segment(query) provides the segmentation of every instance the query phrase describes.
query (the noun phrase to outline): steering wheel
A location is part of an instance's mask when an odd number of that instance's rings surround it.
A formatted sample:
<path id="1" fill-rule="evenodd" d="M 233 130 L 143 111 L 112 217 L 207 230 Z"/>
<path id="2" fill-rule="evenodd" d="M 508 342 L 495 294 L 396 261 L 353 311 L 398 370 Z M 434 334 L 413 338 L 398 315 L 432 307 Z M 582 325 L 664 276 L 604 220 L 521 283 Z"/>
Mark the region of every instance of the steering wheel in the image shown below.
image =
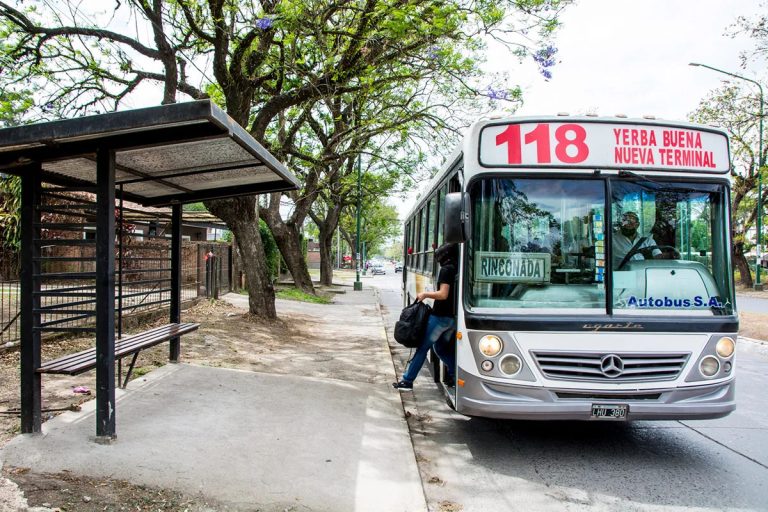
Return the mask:
<path id="1" fill-rule="evenodd" d="M 647 252 L 647 254 L 652 255 L 653 251 L 656 250 L 663 252 L 663 250 L 667 250 L 671 251 L 676 260 L 682 258 L 680 253 L 675 247 L 666 245 L 653 245 L 640 248 L 634 248 L 629 252 L 622 265 L 618 266 L 620 267 L 615 270 L 620 270 L 624 268 L 634 255 L 638 253 L 642 253 L 646 259 L 652 259 L 645 256 Z"/>

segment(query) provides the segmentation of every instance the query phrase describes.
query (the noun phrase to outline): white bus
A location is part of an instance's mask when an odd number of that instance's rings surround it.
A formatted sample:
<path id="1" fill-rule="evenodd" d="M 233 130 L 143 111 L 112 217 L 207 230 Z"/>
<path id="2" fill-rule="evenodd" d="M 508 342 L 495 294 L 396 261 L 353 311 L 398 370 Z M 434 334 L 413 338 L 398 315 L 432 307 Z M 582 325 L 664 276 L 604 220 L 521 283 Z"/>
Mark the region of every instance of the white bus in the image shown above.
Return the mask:
<path id="1" fill-rule="evenodd" d="M 456 385 L 442 384 L 444 371 L 432 353 L 433 371 L 451 406 L 464 415 L 515 419 L 646 420 L 723 417 L 735 409 L 734 354 L 738 328 L 731 259 L 728 136 L 719 129 L 685 123 L 640 119 L 559 116 L 477 121 L 405 221 L 403 302 L 410 304 L 418 292 L 433 289 L 438 269 L 433 257 L 434 249 L 447 242 L 460 242 L 461 254 L 457 284 Z"/>

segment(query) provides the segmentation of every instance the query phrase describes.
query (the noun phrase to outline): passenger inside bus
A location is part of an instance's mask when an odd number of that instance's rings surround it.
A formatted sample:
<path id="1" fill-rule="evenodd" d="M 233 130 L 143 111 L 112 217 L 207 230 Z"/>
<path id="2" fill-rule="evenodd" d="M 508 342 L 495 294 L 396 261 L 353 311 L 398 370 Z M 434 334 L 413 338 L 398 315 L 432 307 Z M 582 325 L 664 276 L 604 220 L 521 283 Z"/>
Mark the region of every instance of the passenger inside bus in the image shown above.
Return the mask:
<path id="1" fill-rule="evenodd" d="M 615 270 L 621 269 L 629 260 L 640 260 L 660 257 L 662 253 L 658 247 L 652 236 L 642 236 L 637 232 L 640 225 L 638 214 L 629 210 L 622 215 L 619 229 L 614 233 L 613 240 L 613 261 Z"/>

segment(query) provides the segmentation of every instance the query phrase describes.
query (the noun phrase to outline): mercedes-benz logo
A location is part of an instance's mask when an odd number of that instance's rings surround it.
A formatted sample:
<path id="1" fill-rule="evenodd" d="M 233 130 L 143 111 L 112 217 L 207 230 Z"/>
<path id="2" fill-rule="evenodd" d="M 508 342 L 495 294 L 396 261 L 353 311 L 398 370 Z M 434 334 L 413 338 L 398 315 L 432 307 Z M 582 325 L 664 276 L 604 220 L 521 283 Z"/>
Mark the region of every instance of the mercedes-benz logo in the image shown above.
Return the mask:
<path id="1" fill-rule="evenodd" d="M 601 358 L 600 368 L 604 376 L 611 378 L 615 378 L 621 375 L 624 370 L 624 361 L 617 355 L 613 354 L 609 354 Z"/>

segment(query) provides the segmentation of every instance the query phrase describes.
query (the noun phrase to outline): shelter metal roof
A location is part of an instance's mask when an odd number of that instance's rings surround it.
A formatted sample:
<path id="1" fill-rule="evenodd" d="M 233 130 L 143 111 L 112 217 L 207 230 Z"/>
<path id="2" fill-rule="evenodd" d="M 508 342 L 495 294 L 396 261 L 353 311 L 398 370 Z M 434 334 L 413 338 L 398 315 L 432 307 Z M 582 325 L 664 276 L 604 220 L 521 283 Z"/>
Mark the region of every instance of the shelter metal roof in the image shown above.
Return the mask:
<path id="1" fill-rule="evenodd" d="M 208 99 L 16 127 L 0 129 L 0 172 L 21 175 L 27 172 L 36 172 L 37 164 L 41 165 L 43 181 L 66 186 L 93 187 L 96 183 L 96 150 L 111 149 L 115 151 L 116 184 L 118 196 L 121 189 L 125 198 L 144 205 L 160 205 L 195 202 L 210 199 L 297 189 L 298 182 L 294 175 L 227 114 Z"/>
<path id="2" fill-rule="evenodd" d="M 172 220 L 172 208 L 165 206 L 158 207 L 141 205 L 128 201 L 123 204 L 123 219 L 127 222 L 150 222 L 159 220 L 170 223 Z M 207 211 L 185 210 L 183 212 L 183 225 L 207 228 L 222 229 L 229 229 L 224 221 Z"/>

